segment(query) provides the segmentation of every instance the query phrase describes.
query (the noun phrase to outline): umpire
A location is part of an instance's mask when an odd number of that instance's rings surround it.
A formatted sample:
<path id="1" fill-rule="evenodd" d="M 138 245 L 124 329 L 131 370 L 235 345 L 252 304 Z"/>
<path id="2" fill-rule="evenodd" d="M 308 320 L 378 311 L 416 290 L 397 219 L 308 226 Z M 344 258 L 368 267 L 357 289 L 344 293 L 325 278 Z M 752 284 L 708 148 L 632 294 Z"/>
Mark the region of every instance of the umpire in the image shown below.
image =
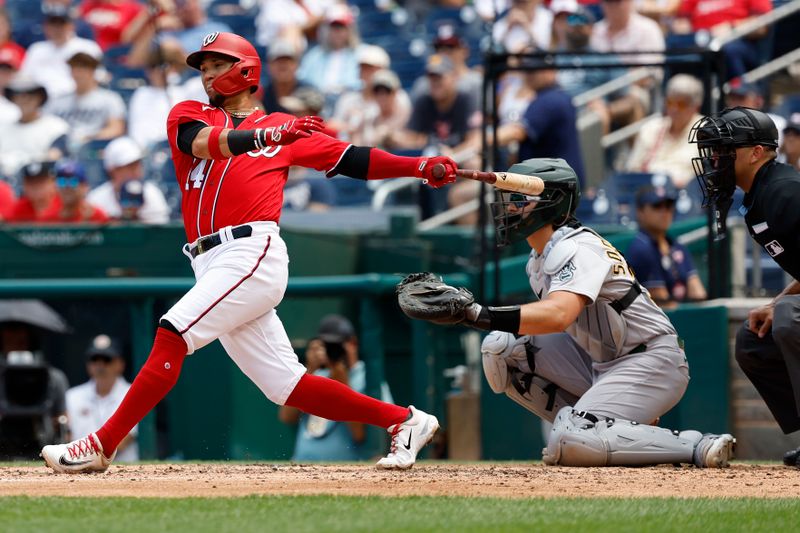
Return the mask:
<path id="1" fill-rule="evenodd" d="M 717 228 L 724 232 L 724 220 L 736 186 L 746 193 L 741 209 L 750 234 L 794 280 L 768 304 L 752 310 L 736 336 L 736 360 L 763 398 L 785 434 L 800 430 L 800 282 L 800 229 L 800 173 L 794 167 L 777 162 L 778 131 L 773 121 L 764 112 L 744 107 L 734 107 L 700 120 L 693 126 L 690 141 L 698 145 L 699 157 L 693 159 L 694 169 L 705 195 L 705 204 L 717 212 Z M 800 467 L 800 447 L 783 455 L 785 465 Z"/>

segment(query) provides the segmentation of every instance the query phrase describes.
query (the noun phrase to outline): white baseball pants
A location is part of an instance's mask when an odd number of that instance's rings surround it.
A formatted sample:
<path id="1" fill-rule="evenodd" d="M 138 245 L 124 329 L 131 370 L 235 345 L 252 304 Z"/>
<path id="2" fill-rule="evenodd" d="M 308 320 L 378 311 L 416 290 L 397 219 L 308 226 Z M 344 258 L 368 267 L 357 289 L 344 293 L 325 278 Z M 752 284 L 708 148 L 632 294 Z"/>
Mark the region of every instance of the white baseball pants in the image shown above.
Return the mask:
<path id="1" fill-rule="evenodd" d="M 192 259 L 191 264 L 198 282 L 162 317 L 177 328 L 187 345 L 189 355 L 218 338 L 230 357 L 270 400 L 283 405 L 306 370 L 299 362 L 275 309 L 284 296 L 288 281 L 288 256 L 286 246 L 279 234 L 279 227 L 273 222 L 248 223 L 254 230 L 250 237 L 230 239 L 230 226 L 219 230 L 223 243 Z M 190 258 L 187 244 L 182 250 Z"/>

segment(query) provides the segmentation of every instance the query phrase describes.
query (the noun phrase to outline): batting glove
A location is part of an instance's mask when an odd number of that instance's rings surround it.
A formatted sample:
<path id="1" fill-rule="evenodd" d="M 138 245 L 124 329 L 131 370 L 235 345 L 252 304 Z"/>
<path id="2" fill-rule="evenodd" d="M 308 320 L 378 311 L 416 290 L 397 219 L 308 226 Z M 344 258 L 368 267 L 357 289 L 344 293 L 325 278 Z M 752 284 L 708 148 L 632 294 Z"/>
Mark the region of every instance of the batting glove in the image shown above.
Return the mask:
<path id="1" fill-rule="evenodd" d="M 266 146 L 289 145 L 297 140 L 310 137 L 313 132 L 321 131 L 324 127 L 324 122 L 322 118 L 317 116 L 306 116 L 290 120 L 280 126 L 261 129 L 256 130 L 257 148 L 265 148 Z M 261 146 L 257 146 L 260 142 Z"/>
<path id="2" fill-rule="evenodd" d="M 457 164 L 451 158 L 442 156 L 436 156 L 427 158 L 421 158 L 418 165 L 416 177 L 422 178 L 424 183 L 436 188 L 452 183 L 456 180 L 456 172 L 458 168 Z M 444 171 L 441 170 L 443 166 Z"/>

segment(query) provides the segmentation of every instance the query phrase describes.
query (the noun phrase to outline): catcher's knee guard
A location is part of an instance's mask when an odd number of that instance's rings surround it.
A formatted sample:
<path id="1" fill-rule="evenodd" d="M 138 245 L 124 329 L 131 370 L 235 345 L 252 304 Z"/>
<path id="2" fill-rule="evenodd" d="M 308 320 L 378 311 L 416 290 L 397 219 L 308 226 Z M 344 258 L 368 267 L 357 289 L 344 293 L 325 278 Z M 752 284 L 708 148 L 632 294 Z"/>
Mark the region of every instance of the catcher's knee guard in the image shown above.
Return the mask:
<path id="1" fill-rule="evenodd" d="M 666 429 L 618 419 L 600 419 L 588 413 L 579 413 L 570 408 L 562 408 L 557 415 L 546 447 L 543 452 L 543 462 L 548 465 L 575 466 L 589 467 L 594 466 L 643 466 L 659 464 L 692 463 L 694 450 L 703 435 L 696 431 L 686 431 L 678 433 Z"/>
<path id="2" fill-rule="evenodd" d="M 547 380 L 533 374 L 525 373 L 513 369 L 509 374 L 509 382 L 504 393 L 511 399 L 542 419 L 553 422 L 557 414 L 562 408 L 572 406 L 577 402 L 578 398 Z"/>

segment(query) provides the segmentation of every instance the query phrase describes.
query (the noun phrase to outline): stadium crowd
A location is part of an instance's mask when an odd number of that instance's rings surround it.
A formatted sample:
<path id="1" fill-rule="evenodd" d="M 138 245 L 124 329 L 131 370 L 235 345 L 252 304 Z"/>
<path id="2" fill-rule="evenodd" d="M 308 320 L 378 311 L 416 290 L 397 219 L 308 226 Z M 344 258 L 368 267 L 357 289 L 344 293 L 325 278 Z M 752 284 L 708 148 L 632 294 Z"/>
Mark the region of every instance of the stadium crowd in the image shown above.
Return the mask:
<path id="1" fill-rule="evenodd" d="M 185 65 L 186 54 L 199 48 L 205 34 L 233 30 L 256 44 L 264 63 L 261 88 L 254 96 L 267 111 L 322 115 L 327 121 L 327 133 L 349 141 L 403 152 L 448 155 L 467 168 L 480 166 L 481 132 L 490 119 L 482 108 L 483 53 L 490 49 L 512 53 L 549 52 L 572 54 L 571 68 L 559 68 L 559 58 L 547 69 L 507 72 L 498 81 L 496 107 L 500 125 L 497 134 L 504 164 L 532 157 L 563 157 L 578 171 L 590 200 L 596 198 L 595 183 L 587 183 L 585 168 L 603 167 L 603 175 L 625 172 L 666 174 L 676 188 L 695 194 L 687 129 L 700 115 L 705 89 L 695 74 L 654 67 L 627 87 L 576 106 L 574 97 L 632 70 L 631 61 L 656 61 L 675 43 L 703 44 L 774 8 L 772 0 L 729 0 L 721 3 L 698 0 L 442 0 L 438 1 L 326 0 L 4 0 L 0 20 L 0 221 L 15 223 L 136 221 L 157 224 L 180 218 L 180 195 L 169 156 L 165 122 L 169 108 L 183 99 L 207 100 L 198 73 Z M 722 52 L 731 88 L 728 98 L 771 110 L 761 86 L 741 83 L 741 75 L 772 57 L 772 35 L 767 27 L 724 44 Z M 364 183 L 361 191 L 341 190 L 340 181 L 306 170 L 293 172 L 284 195 L 287 209 L 326 210 L 342 205 L 369 204 L 373 191 Z M 580 124 L 589 116 L 605 134 L 646 119 L 637 136 L 615 146 L 601 161 L 586 160 Z M 421 191 L 411 201 L 419 204 L 423 219 L 477 196 L 477 184 L 459 182 L 442 191 Z M 784 135 L 781 157 L 798 166 L 799 110 L 787 104 L 774 117 Z M 598 214 L 597 205 L 583 216 Z M 584 68 L 574 68 L 575 57 Z"/>

